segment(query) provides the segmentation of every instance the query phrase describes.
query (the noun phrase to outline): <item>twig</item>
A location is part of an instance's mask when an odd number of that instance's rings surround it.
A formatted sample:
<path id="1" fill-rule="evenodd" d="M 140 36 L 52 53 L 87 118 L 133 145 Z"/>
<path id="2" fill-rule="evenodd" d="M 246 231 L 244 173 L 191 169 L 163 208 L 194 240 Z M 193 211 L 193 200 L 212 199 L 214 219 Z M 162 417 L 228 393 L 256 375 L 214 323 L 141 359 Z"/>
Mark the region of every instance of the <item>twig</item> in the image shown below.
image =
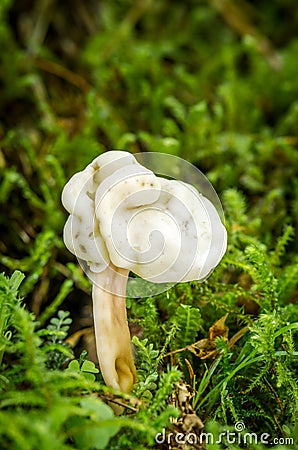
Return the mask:
<path id="1" fill-rule="evenodd" d="M 52 61 L 39 58 L 33 58 L 33 64 L 40 69 L 63 79 L 77 87 L 86 93 L 92 88 L 89 84 L 82 76 L 75 73 L 57 63 Z"/>
<path id="2" fill-rule="evenodd" d="M 138 409 L 131 406 L 132 405 L 127 405 L 127 404 L 117 399 L 115 399 L 111 397 L 108 395 L 101 395 L 100 397 L 105 400 L 112 403 L 130 410 L 133 412 L 138 412 Z"/>
<path id="3" fill-rule="evenodd" d="M 254 38 L 257 50 L 262 54 L 267 61 L 269 65 L 273 70 L 278 71 L 282 69 L 282 60 L 280 54 L 274 49 L 272 44 L 269 39 L 260 32 L 253 24 L 248 16 L 243 11 L 243 9 L 248 10 L 252 6 L 247 4 L 244 0 L 242 0 L 241 5 L 238 4 L 232 0 L 209 0 L 212 7 L 220 13 L 229 26 L 237 32 L 241 36 L 250 36 Z"/>

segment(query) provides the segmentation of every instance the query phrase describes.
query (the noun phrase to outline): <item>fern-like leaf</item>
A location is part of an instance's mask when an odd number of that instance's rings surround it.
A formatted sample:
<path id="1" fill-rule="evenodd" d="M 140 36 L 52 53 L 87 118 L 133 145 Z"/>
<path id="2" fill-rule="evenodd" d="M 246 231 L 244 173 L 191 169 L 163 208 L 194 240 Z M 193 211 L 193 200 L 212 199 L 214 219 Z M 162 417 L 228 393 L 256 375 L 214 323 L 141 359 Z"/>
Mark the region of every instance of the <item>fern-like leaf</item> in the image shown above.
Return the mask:
<path id="1" fill-rule="evenodd" d="M 175 341 L 173 342 L 175 349 L 182 348 L 195 342 L 198 331 L 201 326 L 201 314 L 199 309 L 188 305 L 180 305 L 177 310 L 174 321 L 177 325 L 177 332 L 175 337 Z"/>

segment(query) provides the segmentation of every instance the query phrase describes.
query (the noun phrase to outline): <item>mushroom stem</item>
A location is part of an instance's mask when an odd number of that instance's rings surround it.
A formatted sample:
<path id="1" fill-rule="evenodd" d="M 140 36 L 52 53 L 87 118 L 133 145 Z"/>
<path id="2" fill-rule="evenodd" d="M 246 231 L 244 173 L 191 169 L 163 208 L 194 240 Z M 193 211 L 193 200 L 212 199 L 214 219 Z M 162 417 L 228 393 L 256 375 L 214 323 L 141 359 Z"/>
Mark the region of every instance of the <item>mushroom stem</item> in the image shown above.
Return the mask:
<path id="1" fill-rule="evenodd" d="M 93 301 L 93 310 L 96 344 L 97 352 L 99 363 L 104 380 L 107 385 L 115 389 L 128 393 L 136 380 L 136 371 L 133 358 L 132 351 L 130 334 L 127 321 L 126 304 L 126 288 L 129 271 L 125 269 L 119 268 L 111 264 L 101 273 L 93 273 L 93 287 L 92 291 Z"/>

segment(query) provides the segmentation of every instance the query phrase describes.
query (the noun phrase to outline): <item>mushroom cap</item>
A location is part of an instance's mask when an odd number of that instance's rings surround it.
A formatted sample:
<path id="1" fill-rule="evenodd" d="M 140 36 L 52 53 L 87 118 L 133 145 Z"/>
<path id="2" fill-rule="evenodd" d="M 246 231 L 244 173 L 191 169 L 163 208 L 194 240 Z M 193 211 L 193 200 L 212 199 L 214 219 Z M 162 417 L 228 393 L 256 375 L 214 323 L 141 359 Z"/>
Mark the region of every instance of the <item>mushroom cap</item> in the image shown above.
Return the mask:
<path id="1" fill-rule="evenodd" d="M 64 229 L 64 240 L 67 248 L 79 258 L 86 261 L 92 272 L 101 272 L 112 262 L 115 266 L 129 270 L 146 280 L 157 283 L 179 282 L 205 279 L 220 261 L 226 250 L 227 242 L 227 232 L 213 204 L 192 186 L 183 182 L 159 177 L 136 161 L 132 154 L 121 151 L 110 151 L 99 156 L 81 172 L 74 175 L 65 186 L 62 195 L 62 202 L 65 208 L 70 214 Z"/>

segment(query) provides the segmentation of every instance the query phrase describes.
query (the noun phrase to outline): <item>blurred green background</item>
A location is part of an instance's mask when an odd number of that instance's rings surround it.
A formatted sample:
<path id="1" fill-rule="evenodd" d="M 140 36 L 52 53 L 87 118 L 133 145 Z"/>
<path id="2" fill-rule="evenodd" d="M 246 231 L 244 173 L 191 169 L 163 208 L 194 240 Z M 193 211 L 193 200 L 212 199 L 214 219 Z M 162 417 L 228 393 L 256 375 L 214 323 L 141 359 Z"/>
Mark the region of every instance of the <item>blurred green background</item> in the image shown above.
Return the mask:
<path id="1" fill-rule="evenodd" d="M 36 314 L 55 292 L 65 276 L 65 262 L 73 258 L 64 248 L 61 237 L 66 215 L 60 204 L 60 194 L 65 181 L 75 172 L 80 170 L 101 152 L 111 149 L 122 149 L 133 152 L 148 151 L 171 153 L 196 164 L 210 180 L 222 199 L 237 192 L 237 199 L 246 205 L 249 223 L 240 223 L 247 233 L 259 238 L 271 249 L 287 224 L 297 227 L 298 205 L 298 136 L 298 79 L 297 74 L 298 30 L 298 12 L 294 1 L 235 1 L 229 0 L 197 1 L 70 1 L 58 2 L 54 0 L 2 0 L 0 7 L 0 93 L 1 184 L 0 188 L 1 224 L 0 262 L 4 270 L 18 268 L 28 275 L 24 291 L 34 291 L 28 300 Z M 240 209 L 236 206 L 233 221 L 241 222 Z M 287 251 L 297 252 L 295 239 Z"/>

